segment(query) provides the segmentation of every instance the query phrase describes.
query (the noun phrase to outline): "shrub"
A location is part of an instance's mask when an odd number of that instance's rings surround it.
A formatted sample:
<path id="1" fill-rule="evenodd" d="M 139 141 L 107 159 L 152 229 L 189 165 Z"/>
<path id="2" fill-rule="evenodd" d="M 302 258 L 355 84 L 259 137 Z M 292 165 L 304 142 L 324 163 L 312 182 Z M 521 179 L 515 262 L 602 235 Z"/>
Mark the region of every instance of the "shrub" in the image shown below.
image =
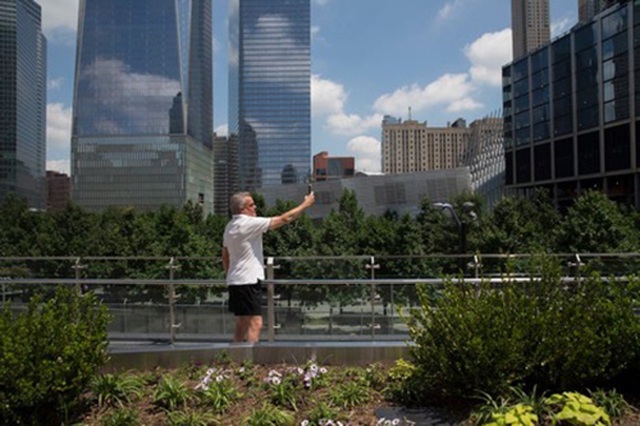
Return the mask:
<path id="1" fill-rule="evenodd" d="M 0 424 L 52 424 L 59 423 L 69 417 L 96 371 L 106 362 L 107 333 L 106 328 L 109 318 L 106 308 L 98 303 L 92 294 L 80 295 L 73 289 L 60 286 L 53 297 L 45 302 L 41 296 L 33 297 L 25 311 L 16 316 L 7 305 L 0 316 L 0 402 Z"/>
<path id="2" fill-rule="evenodd" d="M 416 373 L 425 385 L 423 397 L 432 394 L 467 397 L 479 390 L 495 395 L 504 394 L 510 386 L 520 384 L 530 388 L 535 385 L 551 390 L 582 389 L 611 381 L 632 364 L 638 353 L 639 321 L 633 311 L 639 280 L 631 279 L 629 283 L 610 283 L 595 274 L 571 283 L 561 282 L 558 264 L 541 258 L 533 271 L 538 278 L 525 283 L 516 283 L 506 278 L 498 287 L 485 281 L 477 286 L 463 281 L 447 283 L 439 296 L 422 285 L 417 288 L 421 308 L 411 309 L 408 321 L 411 336 L 416 344 L 411 350 L 417 369 Z"/>
<path id="3" fill-rule="evenodd" d="M 91 380 L 90 387 L 91 391 L 97 400 L 98 405 L 101 407 L 105 405 L 118 405 L 122 406 L 132 401 L 132 399 L 140 398 L 143 392 L 144 382 L 140 377 L 134 375 L 124 374 L 105 374 L 96 376 Z"/>

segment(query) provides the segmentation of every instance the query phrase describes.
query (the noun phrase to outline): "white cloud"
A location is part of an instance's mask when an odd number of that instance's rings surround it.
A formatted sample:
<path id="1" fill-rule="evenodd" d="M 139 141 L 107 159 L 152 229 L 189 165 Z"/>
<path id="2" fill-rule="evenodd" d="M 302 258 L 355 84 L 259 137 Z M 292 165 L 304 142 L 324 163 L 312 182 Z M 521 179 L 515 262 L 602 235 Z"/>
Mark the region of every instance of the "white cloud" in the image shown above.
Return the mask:
<path id="1" fill-rule="evenodd" d="M 50 90 L 55 90 L 61 88 L 64 81 L 64 78 L 60 77 L 59 78 L 49 79 L 47 82 L 47 89 Z"/>
<path id="2" fill-rule="evenodd" d="M 349 114 L 341 113 L 330 115 L 327 119 L 325 126 L 326 130 L 334 134 L 339 135 L 350 136 L 368 132 L 372 129 L 380 128 L 383 116 L 380 114 L 373 114 L 367 117 L 363 117 L 356 114 Z"/>
<path id="3" fill-rule="evenodd" d="M 492 86 L 501 87 L 501 67 L 512 60 L 512 44 L 511 29 L 508 28 L 498 32 L 484 34 L 464 48 L 464 52 L 471 63 L 470 74 L 473 82 L 480 84 L 488 84 Z"/>
<path id="4" fill-rule="evenodd" d="M 347 94 L 344 88 L 341 84 L 328 80 L 322 78 L 318 75 L 312 75 L 311 80 L 311 96 L 312 112 L 313 116 L 322 116 L 334 114 L 341 114 L 347 99 Z"/>
<path id="5" fill-rule="evenodd" d="M 46 132 L 47 148 L 47 158 L 46 169 L 69 174 L 70 166 L 69 156 L 70 152 L 72 110 L 59 103 L 52 103 L 47 105 L 47 128 Z"/>
<path id="6" fill-rule="evenodd" d="M 224 136 L 224 137 L 228 136 L 228 124 L 222 124 L 224 125 L 217 126 L 214 130 L 217 136 Z"/>
<path id="7" fill-rule="evenodd" d="M 47 1 L 40 2 L 42 14 L 42 24 L 44 32 L 55 29 L 64 29 L 76 32 L 78 13 L 78 6 L 79 0 L 45 0 Z"/>
<path id="8" fill-rule="evenodd" d="M 416 111 L 421 111 L 431 107 L 442 106 L 448 109 L 453 105 L 461 105 L 463 104 L 472 105 L 476 102 L 470 96 L 476 89 L 472 83 L 468 74 L 462 73 L 460 74 L 445 74 L 426 86 L 422 87 L 417 84 L 403 87 L 390 94 L 385 94 L 379 97 L 374 103 L 374 109 L 384 114 L 399 116 L 406 112 L 409 107 Z"/>
<path id="9" fill-rule="evenodd" d="M 369 172 L 379 172 L 381 169 L 381 160 L 380 156 L 381 150 L 381 144 L 379 140 L 373 137 L 367 136 L 359 136 L 350 140 L 347 144 L 348 150 L 353 153 L 356 161 L 356 169 Z"/>
<path id="10" fill-rule="evenodd" d="M 50 160 L 52 161 L 47 161 L 46 166 L 46 170 L 55 171 L 63 173 L 70 175 L 70 161 L 68 160 Z"/>
<path id="11" fill-rule="evenodd" d="M 128 66 L 120 60 L 112 59 L 96 59 L 93 63 L 85 67 L 80 74 L 80 85 L 85 81 L 89 83 L 95 94 L 95 101 L 105 119 L 95 125 L 91 131 L 108 134 L 127 133 L 166 133 L 169 129 L 168 114 L 172 107 L 172 101 L 181 90 L 180 82 L 160 75 L 132 73 Z M 114 118 L 119 118 L 118 122 L 128 124 L 129 128 L 123 129 Z"/>
<path id="12" fill-rule="evenodd" d="M 43 31 L 49 42 L 55 44 L 74 45 L 76 40 L 75 35 L 77 27 L 78 17 L 78 6 L 79 0 L 47 0 L 39 2 L 41 5 L 41 14 Z"/>
<path id="13" fill-rule="evenodd" d="M 320 33 L 320 27 L 315 25 L 312 25 L 311 28 L 310 33 L 311 31 L 311 37 L 314 38 Z"/>
<path id="14" fill-rule="evenodd" d="M 442 21 L 450 19 L 456 11 L 460 9 L 464 2 L 463 0 L 449 0 L 440 8 L 437 14 L 438 20 Z"/>
<path id="15" fill-rule="evenodd" d="M 326 5 L 329 1 L 330 0 L 313 0 L 313 4 L 320 6 L 322 6 Z"/>
<path id="16" fill-rule="evenodd" d="M 554 38 L 562 34 L 568 30 L 575 22 L 575 18 L 564 18 L 560 20 L 551 23 L 551 37 Z"/>
<path id="17" fill-rule="evenodd" d="M 61 152 L 67 155 L 63 156 L 68 157 L 70 148 L 71 130 L 72 110 L 59 103 L 52 103 L 47 105 L 47 158 L 50 158 L 54 152 Z"/>

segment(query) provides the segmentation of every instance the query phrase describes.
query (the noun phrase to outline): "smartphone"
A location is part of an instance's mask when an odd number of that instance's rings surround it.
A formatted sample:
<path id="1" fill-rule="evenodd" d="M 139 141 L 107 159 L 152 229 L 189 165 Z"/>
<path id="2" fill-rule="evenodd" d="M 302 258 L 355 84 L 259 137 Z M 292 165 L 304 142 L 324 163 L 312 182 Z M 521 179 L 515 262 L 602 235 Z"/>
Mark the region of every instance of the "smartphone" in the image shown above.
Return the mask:
<path id="1" fill-rule="evenodd" d="M 308 184 L 308 190 L 307 194 L 311 194 L 312 191 L 313 193 L 313 188 L 312 184 Z"/>

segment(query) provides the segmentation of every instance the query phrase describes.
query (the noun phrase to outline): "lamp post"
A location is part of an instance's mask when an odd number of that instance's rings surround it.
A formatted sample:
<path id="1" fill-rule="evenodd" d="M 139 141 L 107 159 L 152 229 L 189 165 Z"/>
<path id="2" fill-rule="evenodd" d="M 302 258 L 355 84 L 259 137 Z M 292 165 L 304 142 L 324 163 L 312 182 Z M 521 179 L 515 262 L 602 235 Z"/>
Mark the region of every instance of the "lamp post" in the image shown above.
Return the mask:
<path id="1" fill-rule="evenodd" d="M 458 253 L 463 256 L 466 252 L 466 225 L 465 221 L 460 219 L 460 218 L 450 203 L 443 203 L 439 202 L 433 204 L 434 207 L 449 211 L 456 222 L 458 227 L 459 235 L 459 240 Z M 472 210 L 475 205 L 473 202 L 468 201 L 463 203 L 463 208 L 471 214 L 472 218 L 475 218 L 475 214 Z M 459 268 L 464 272 L 464 258 L 460 256 Z"/>

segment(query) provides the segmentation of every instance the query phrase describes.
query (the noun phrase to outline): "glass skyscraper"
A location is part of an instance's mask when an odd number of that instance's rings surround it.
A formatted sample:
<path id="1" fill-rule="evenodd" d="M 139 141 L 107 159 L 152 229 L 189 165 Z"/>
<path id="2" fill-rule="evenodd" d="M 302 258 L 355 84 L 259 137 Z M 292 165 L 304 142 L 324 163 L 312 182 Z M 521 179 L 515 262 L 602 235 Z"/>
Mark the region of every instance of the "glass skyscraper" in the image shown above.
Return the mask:
<path id="1" fill-rule="evenodd" d="M 310 0 L 230 0 L 229 32 L 229 133 L 238 135 L 240 188 L 247 190 L 253 190 L 269 185 L 303 182 L 309 178 L 311 154 L 310 54 Z"/>
<path id="2" fill-rule="evenodd" d="M 26 200 L 31 207 L 41 209 L 45 207 L 46 123 L 46 40 L 41 30 L 41 7 L 32 0 L 0 0 L 0 204 L 10 192 Z"/>
<path id="3" fill-rule="evenodd" d="M 559 207 L 567 209 L 578 195 L 589 190 L 601 191 L 613 200 L 640 208 L 640 36 L 640 2 L 627 0 L 614 2 L 590 20 L 575 26 L 567 33 L 535 51 L 502 67 L 505 167 L 505 185 L 509 192 L 525 195 L 537 188 L 546 188 Z"/>
<path id="4" fill-rule="evenodd" d="M 90 210 L 99 211 L 110 206 L 129 206 L 144 210 L 153 210 L 164 204 L 179 206 L 190 200 L 202 205 L 206 213 L 213 212 L 213 182 L 212 45 L 211 0 L 80 0 L 72 135 L 72 159 L 73 202 Z"/>

